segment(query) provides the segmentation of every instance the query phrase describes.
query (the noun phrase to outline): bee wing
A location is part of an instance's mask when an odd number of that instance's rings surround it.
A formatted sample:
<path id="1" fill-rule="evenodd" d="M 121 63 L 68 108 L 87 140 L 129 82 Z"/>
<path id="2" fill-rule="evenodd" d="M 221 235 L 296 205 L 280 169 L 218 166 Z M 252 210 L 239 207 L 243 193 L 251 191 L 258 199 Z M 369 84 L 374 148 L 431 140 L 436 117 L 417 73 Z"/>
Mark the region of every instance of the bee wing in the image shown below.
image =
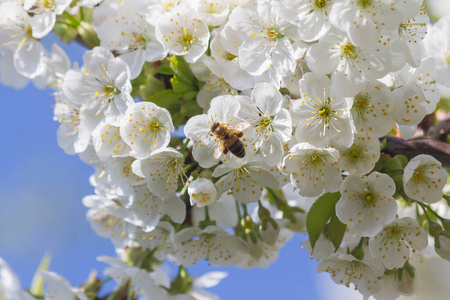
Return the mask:
<path id="1" fill-rule="evenodd" d="M 222 153 L 222 147 L 221 143 L 219 139 L 216 139 L 215 141 L 215 145 L 213 153 L 213 157 L 216 159 L 220 159 L 219 158 Z"/>
<path id="2" fill-rule="evenodd" d="M 250 126 L 250 123 L 246 122 L 243 122 L 239 123 L 233 126 L 229 126 L 231 129 L 239 131 L 242 131 Z"/>

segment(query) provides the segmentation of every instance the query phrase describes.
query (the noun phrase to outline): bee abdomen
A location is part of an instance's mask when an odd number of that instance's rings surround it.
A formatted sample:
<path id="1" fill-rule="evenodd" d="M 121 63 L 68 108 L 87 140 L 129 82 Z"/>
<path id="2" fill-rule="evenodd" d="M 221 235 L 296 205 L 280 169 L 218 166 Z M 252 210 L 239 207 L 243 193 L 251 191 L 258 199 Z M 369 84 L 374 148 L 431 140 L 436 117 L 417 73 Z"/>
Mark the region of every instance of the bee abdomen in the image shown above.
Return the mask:
<path id="1" fill-rule="evenodd" d="M 242 158 L 245 156 L 245 149 L 241 141 L 235 136 L 234 136 L 227 140 L 227 141 L 225 145 L 226 148 L 237 157 Z"/>

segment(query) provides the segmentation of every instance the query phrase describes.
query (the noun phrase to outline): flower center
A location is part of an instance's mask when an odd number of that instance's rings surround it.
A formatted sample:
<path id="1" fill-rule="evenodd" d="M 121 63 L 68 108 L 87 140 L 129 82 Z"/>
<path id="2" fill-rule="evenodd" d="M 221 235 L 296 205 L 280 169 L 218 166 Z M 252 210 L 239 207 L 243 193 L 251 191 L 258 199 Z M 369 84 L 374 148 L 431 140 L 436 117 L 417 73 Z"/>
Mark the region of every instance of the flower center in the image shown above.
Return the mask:
<path id="1" fill-rule="evenodd" d="M 412 178 L 415 185 L 418 185 L 422 183 L 426 183 L 427 181 L 427 179 L 425 175 L 425 169 L 426 165 L 422 165 L 418 167 L 414 170 L 414 172 Z"/>
<path id="2" fill-rule="evenodd" d="M 180 42 L 183 46 L 184 44 L 184 49 L 187 51 L 196 40 L 195 38 L 195 34 L 193 34 L 189 32 L 190 30 L 186 28 L 183 28 L 183 34 L 180 38 L 179 36 L 179 44 Z"/>
<path id="3" fill-rule="evenodd" d="M 352 164 L 352 165 L 357 162 L 362 160 L 364 158 L 363 154 L 363 150 L 361 146 L 353 144 L 353 145 L 344 152 L 344 156 L 346 157 L 350 164 Z"/>
<path id="4" fill-rule="evenodd" d="M 162 6 L 163 10 L 167 12 L 171 11 L 174 7 L 175 5 L 173 0 L 169 0 L 171 1 L 167 1 L 167 2 L 162 4 Z"/>
<path id="5" fill-rule="evenodd" d="M 370 189 L 365 193 L 361 195 L 361 199 L 363 202 L 363 206 L 366 208 L 375 207 L 378 198 L 376 193 Z"/>
<path id="6" fill-rule="evenodd" d="M 396 224 L 386 228 L 384 229 L 387 231 L 386 234 L 386 238 L 393 239 L 398 239 L 399 236 L 401 232 L 402 227 Z"/>
<path id="7" fill-rule="evenodd" d="M 368 8 L 368 7 L 372 5 L 373 0 L 357 0 L 357 6 L 362 9 Z"/>
<path id="8" fill-rule="evenodd" d="M 276 26 L 272 26 L 268 28 L 267 34 L 270 40 L 275 40 L 280 39 L 284 37 L 284 35 L 279 32 L 277 27 Z"/>
<path id="9" fill-rule="evenodd" d="M 445 63 L 450 66 L 450 54 L 449 56 L 445 58 Z"/>
<path id="10" fill-rule="evenodd" d="M 350 60 L 354 60 L 357 58 L 356 47 L 348 41 L 346 42 L 340 46 L 341 53 L 340 54 L 341 58 L 350 59 Z"/>
<path id="11" fill-rule="evenodd" d="M 226 52 L 223 56 L 224 59 L 228 61 L 234 60 L 237 56 L 232 54 L 228 52 Z"/>
<path id="12" fill-rule="evenodd" d="M 316 168 L 321 172 L 323 164 L 324 166 L 326 161 L 322 154 L 322 151 L 315 151 L 309 156 L 310 157 L 301 162 L 303 165 L 312 166 Z"/>
<path id="13" fill-rule="evenodd" d="M 324 122 L 327 128 L 328 128 L 330 119 L 333 115 L 337 114 L 332 107 L 331 101 L 327 98 L 324 102 L 319 105 L 315 106 L 316 113 L 314 117 L 314 119 L 319 119 Z"/>
<path id="14" fill-rule="evenodd" d="M 197 202 L 201 204 L 209 202 L 211 199 L 211 195 L 206 193 L 201 192 L 197 194 L 194 194 L 193 192 L 192 197 L 197 200 Z"/>
<path id="15" fill-rule="evenodd" d="M 110 100 L 116 95 L 118 95 L 122 92 L 118 89 L 112 84 L 107 83 L 103 82 L 96 78 L 97 81 L 101 83 L 102 87 L 101 88 L 103 92 L 104 93 L 95 92 L 95 96 L 105 97 L 105 95 L 108 99 L 108 101 L 112 101 Z"/>
<path id="16" fill-rule="evenodd" d="M 320 10 L 320 9 L 327 8 L 329 6 L 330 2 L 330 0 L 316 0 L 314 4 L 316 7 L 316 8 Z"/>
<path id="17" fill-rule="evenodd" d="M 155 132 L 161 131 L 165 128 L 164 127 L 157 119 L 152 119 L 154 120 L 150 121 L 146 127 L 141 127 L 139 128 L 140 132 L 148 133 L 150 132 L 154 133 Z"/>
<path id="18" fill-rule="evenodd" d="M 259 125 L 255 128 L 258 130 L 262 129 L 264 131 L 273 131 L 272 128 L 271 124 L 273 120 L 273 118 L 269 116 L 261 116 L 259 119 Z"/>
<path id="19" fill-rule="evenodd" d="M 369 96 L 366 94 L 364 95 L 360 93 L 361 94 L 359 94 L 355 96 L 352 108 L 358 115 L 361 118 L 363 118 L 365 112 L 370 109 L 373 109 L 373 105 L 370 104 L 369 100 Z"/>

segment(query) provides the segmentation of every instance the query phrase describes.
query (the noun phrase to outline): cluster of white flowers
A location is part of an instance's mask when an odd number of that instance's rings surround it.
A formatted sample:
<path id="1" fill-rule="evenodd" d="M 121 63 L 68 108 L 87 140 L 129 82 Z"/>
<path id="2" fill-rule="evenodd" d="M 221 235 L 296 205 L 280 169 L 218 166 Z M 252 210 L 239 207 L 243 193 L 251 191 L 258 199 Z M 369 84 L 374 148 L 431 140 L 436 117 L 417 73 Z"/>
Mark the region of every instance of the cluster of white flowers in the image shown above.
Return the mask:
<path id="1" fill-rule="evenodd" d="M 396 129 L 409 139 L 423 118 L 434 111 L 440 99 L 439 85 L 450 86 L 450 17 L 431 25 L 420 0 L 246 0 L 114 0 L 52 1 L 0 0 L 0 79 L 3 84 L 19 88 L 31 81 L 38 87 L 49 87 L 55 91 L 54 119 L 60 123 L 57 134 L 58 145 L 68 154 L 76 154 L 96 170 L 90 179 L 96 194 L 83 198 L 88 220 L 98 235 L 111 239 L 120 258 L 99 257 L 111 266 L 104 272 L 141 299 L 206 299 L 217 299 L 212 295 L 191 287 L 213 287 L 225 275 L 216 273 L 194 282 L 185 269 L 203 259 L 215 266 L 266 267 L 275 260 L 281 247 L 297 232 L 309 232 L 310 238 L 305 245 L 319 262 L 317 272 L 329 272 L 336 283 L 354 286 L 361 294 L 379 299 L 391 299 L 416 293 L 416 285 L 398 274 L 406 273 L 415 278 L 411 260 L 435 238 L 436 254 L 450 261 L 450 235 L 435 205 L 440 205 L 447 176 L 440 162 L 430 155 L 419 155 L 406 163 L 403 158 L 381 155 L 379 138 Z M 72 39 L 94 47 L 84 54 L 82 66 L 72 65 L 67 55 L 55 44 L 48 53 L 39 41 L 56 26 L 76 28 Z M 56 274 L 45 271 L 42 276 L 48 283 L 47 297 L 58 299 L 87 299 L 82 290 L 74 288 Z M 9 299 L 31 298 L 14 282 L 0 290 Z M 171 282 L 159 266 L 166 259 L 181 266 L 177 277 Z M 302 197 L 319 197 L 309 211 Z M 417 214 L 404 215 L 402 206 L 417 208 Z M 184 125 L 184 136 L 174 134 L 175 129 Z M 0 267 L 12 274 L 0 259 Z M 58 34 L 65 39 L 69 36 L 68 31 Z M 323 211 L 330 211 L 325 220 Z"/>

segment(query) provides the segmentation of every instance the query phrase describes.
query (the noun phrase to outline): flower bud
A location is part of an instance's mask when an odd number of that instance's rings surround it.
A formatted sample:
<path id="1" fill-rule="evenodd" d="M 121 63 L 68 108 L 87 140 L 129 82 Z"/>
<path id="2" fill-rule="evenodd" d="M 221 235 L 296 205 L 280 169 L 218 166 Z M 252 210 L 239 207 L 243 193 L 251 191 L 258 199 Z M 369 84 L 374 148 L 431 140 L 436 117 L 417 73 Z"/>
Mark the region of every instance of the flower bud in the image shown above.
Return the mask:
<path id="1" fill-rule="evenodd" d="M 280 226 L 278 225 L 274 219 L 270 218 L 262 221 L 260 228 L 260 235 L 263 241 L 267 244 L 271 246 L 274 246 L 278 238 L 280 230 Z"/>
<path id="2" fill-rule="evenodd" d="M 169 293 L 173 295 L 181 294 L 185 294 L 192 289 L 194 278 L 190 277 L 188 273 L 184 267 L 180 266 L 179 271 L 177 275 L 171 283 L 169 289 Z"/>
<path id="3" fill-rule="evenodd" d="M 437 254 L 443 258 L 448 261 L 450 261 L 450 239 L 449 235 L 444 233 L 449 233 L 447 232 L 441 232 L 435 239 L 435 250 Z"/>
<path id="4" fill-rule="evenodd" d="M 264 252 L 263 251 L 264 244 L 260 239 L 256 238 L 256 236 L 253 232 L 248 235 L 249 236 L 248 241 L 248 245 L 249 253 L 253 258 L 257 260 L 262 256 Z"/>
<path id="5" fill-rule="evenodd" d="M 202 207 L 214 203 L 216 199 L 217 195 L 217 190 L 213 183 L 208 179 L 200 177 L 192 182 L 191 183 L 188 188 L 188 193 L 190 196 L 190 201 L 191 205 L 197 204 L 198 207 Z"/>
<path id="6" fill-rule="evenodd" d="M 155 260 L 151 252 L 144 250 L 140 247 L 137 247 L 133 248 L 127 248 L 126 252 L 124 253 L 123 260 L 130 266 L 135 266 L 139 268 L 147 270 L 149 272 L 153 271 L 152 264 Z"/>
<path id="7" fill-rule="evenodd" d="M 416 294 L 419 290 L 419 276 L 416 276 L 414 267 L 412 266 L 407 262 L 406 262 L 405 266 L 397 271 L 400 276 L 397 276 L 397 280 L 396 282 L 398 290 L 402 295 L 408 296 L 412 296 Z"/>
<path id="8" fill-rule="evenodd" d="M 431 236 L 436 237 L 442 232 L 442 228 L 438 223 L 432 222 L 429 226 L 429 232 Z"/>
<path id="9" fill-rule="evenodd" d="M 85 21 L 81 21 L 79 24 L 77 28 L 78 33 L 81 37 L 83 41 L 88 47 L 93 48 L 100 45 L 100 41 L 99 40 L 96 32 L 93 28 L 91 24 Z"/>
<path id="10" fill-rule="evenodd" d="M 444 230 L 449 231 L 450 231 L 450 220 L 444 219 L 443 221 L 442 219 L 442 224 L 444 228 Z"/>

